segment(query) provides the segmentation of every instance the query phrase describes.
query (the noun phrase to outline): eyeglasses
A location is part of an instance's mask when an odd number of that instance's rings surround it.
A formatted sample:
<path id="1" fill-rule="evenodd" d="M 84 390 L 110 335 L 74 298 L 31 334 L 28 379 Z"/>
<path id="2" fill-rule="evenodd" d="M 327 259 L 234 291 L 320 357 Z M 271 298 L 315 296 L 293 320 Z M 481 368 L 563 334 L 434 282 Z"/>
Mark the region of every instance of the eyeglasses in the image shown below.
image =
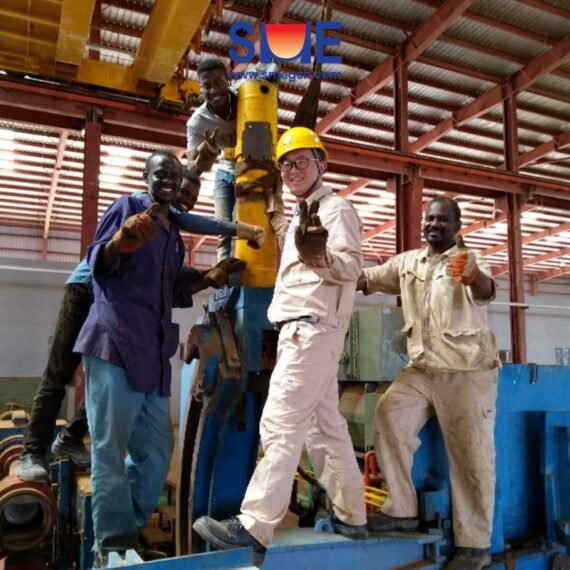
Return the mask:
<path id="1" fill-rule="evenodd" d="M 285 160 L 280 162 L 279 164 L 281 171 L 286 172 L 291 171 L 294 165 L 298 170 L 305 170 L 309 165 L 310 161 L 319 161 L 315 158 L 299 158 L 299 159 L 292 161 Z"/>

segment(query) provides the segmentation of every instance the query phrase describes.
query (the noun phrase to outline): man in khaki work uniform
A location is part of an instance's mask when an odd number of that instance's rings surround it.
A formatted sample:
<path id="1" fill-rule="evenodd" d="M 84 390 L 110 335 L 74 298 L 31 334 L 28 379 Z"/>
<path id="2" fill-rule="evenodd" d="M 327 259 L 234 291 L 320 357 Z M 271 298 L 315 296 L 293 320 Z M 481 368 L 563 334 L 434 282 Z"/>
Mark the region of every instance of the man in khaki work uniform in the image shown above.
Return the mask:
<path id="1" fill-rule="evenodd" d="M 453 524 L 457 553 L 448 567 L 454 570 L 482 569 L 491 563 L 489 551 L 495 497 L 495 467 L 494 428 L 498 361 L 494 335 L 488 327 L 486 305 L 495 298 L 495 284 L 486 261 L 464 246 L 458 234 L 461 226 L 461 211 L 456 201 L 439 196 L 431 202 L 426 211 L 423 230 L 428 247 L 397 255 L 381 266 L 365 269 L 358 286 L 367 294 L 378 292 L 401 295 L 410 363 L 396 379 L 378 403 L 375 420 L 375 449 L 382 473 L 388 485 L 389 496 L 380 514 L 369 518 L 368 527 L 371 531 L 410 530 L 418 527 L 418 501 L 411 477 L 413 455 L 420 443 L 418 432 L 433 415 L 437 416 L 443 435 L 449 462 L 453 511 Z"/>
<path id="2" fill-rule="evenodd" d="M 315 132 L 303 127 L 294 127 L 282 135 L 277 147 L 277 158 L 284 183 L 297 199 L 298 204 L 288 229 L 284 226 L 282 208 L 267 207 L 280 237 L 285 236 L 280 268 L 268 316 L 279 331 L 278 360 L 271 378 L 269 392 L 261 420 L 260 431 L 264 454 L 251 479 L 238 516 L 219 522 L 203 516 L 193 525 L 197 533 L 219 550 L 252 545 L 258 564 L 272 540 L 275 528 L 286 514 L 296 471 L 305 441 L 317 476 L 331 499 L 334 509 L 330 519 L 334 531 L 350 538 L 367 537 L 363 479 L 356 461 L 346 422 L 338 410 L 337 368 L 353 306 L 357 281 L 362 269 L 360 222 L 354 208 L 321 181 L 326 168 L 327 153 Z"/>

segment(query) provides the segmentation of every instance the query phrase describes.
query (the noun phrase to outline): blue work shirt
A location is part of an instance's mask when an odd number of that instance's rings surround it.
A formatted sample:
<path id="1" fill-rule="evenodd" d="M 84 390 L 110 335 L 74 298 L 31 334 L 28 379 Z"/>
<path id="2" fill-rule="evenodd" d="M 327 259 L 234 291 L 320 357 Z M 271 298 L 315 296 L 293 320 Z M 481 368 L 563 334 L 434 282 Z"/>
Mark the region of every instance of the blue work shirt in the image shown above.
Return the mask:
<path id="1" fill-rule="evenodd" d="M 185 213 L 172 209 L 173 215 L 180 228 L 191 233 L 203 235 L 230 235 L 232 236 L 236 234 L 236 223 L 220 219 L 207 217 L 190 213 Z M 81 284 L 92 290 L 92 277 L 90 268 L 86 257 L 84 257 L 70 275 L 65 284 Z M 146 193 L 138 192 L 133 196 L 141 196 Z M 175 307 L 189 305 L 181 305 L 174 303 Z"/>
<path id="2" fill-rule="evenodd" d="M 104 273 L 96 271 L 97 262 L 105 246 L 128 217 L 145 211 L 152 203 L 152 197 L 147 193 L 136 196 L 123 196 L 112 203 L 99 222 L 94 240 L 89 247 L 87 256 L 93 277 L 94 302 L 76 343 L 74 351 L 103 359 L 124 367 L 133 390 L 152 394 L 158 387 L 160 395 L 170 396 L 171 371 L 169 359 L 176 351 L 179 340 L 178 325 L 171 321 L 175 280 L 184 260 L 184 246 L 172 211 L 169 215 L 171 226 L 168 231 L 157 217 L 153 218 L 160 227 L 159 233 L 133 253 L 122 254 L 109 270 Z M 115 361 L 118 355 L 120 362 Z"/>

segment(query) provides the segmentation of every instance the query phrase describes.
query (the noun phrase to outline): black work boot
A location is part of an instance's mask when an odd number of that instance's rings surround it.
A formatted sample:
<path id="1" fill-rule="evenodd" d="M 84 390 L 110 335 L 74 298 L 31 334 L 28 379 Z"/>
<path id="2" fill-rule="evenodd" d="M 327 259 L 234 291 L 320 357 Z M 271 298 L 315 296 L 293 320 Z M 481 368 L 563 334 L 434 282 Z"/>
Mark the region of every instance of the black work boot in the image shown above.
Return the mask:
<path id="1" fill-rule="evenodd" d="M 63 456 L 68 458 L 76 465 L 81 468 L 85 468 L 89 467 L 91 460 L 91 454 L 84 445 L 83 440 L 72 438 L 64 439 L 59 433 L 52 444 L 51 452 L 57 457 Z"/>
<path id="2" fill-rule="evenodd" d="M 353 540 L 362 540 L 368 538 L 368 530 L 366 525 L 350 525 L 340 520 L 333 512 L 330 516 L 330 520 L 335 534 L 339 534 Z"/>
<path id="3" fill-rule="evenodd" d="M 225 550 L 246 547 L 252 547 L 254 554 L 254 564 L 258 566 L 262 564 L 267 549 L 252 536 L 243 526 L 241 522 L 236 516 L 219 522 L 207 516 L 201 516 L 193 525 L 194 530 L 207 542 L 213 546 L 216 550 Z"/>
<path id="4" fill-rule="evenodd" d="M 368 530 L 374 532 L 403 531 L 416 531 L 419 525 L 419 518 L 414 518 L 392 517 L 381 512 L 369 516 L 367 520 Z"/>
<path id="5" fill-rule="evenodd" d="M 491 555 L 489 549 L 482 549 L 458 547 L 455 555 L 447 567 L 450 570 L 481 570 L 490 566 L 492 561 Z"/>

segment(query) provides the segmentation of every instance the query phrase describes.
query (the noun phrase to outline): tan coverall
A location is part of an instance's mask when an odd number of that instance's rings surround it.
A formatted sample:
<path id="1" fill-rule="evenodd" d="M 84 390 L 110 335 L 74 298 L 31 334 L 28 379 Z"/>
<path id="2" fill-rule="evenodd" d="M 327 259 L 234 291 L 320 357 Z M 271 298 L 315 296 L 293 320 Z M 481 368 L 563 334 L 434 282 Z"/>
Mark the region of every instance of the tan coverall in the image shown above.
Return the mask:
<path id="1" fill-rule="evenodd" d="M 495 492 L 495 459 L 494 430 L 498 360 L 495 337 L 488 327 L 486 305 L 495 298 L 495 287 L 491 298 L 484 301 L 475 300 L 470 288 L 454 281 L 447 273 L 448 258 L 457 250 L 454 246 L 444 254 L 429 256 L 427 249 L 409 251 L 396 256 L 381 266 L 365 269 L 367 284 L 366 293 L 381 292 L 401 295 L 410 364 L 396 379 L 378 403 L 375 420 L 375 449 L 390 495 L 382 510 L 385 514 L 396 517 L 418 517 L 417 496 L 411 478 L 413 455 L 420 443 L 418 432 L 435 413 L 442 431 L 449 462 L 455 540 L 457 547 L 486 548 L 490 546 Z M 478 255 L 477 262 L 484 274 L 491 275 L 487 262 Z"/>
<path id="2" fill-rule="evenodd" d="M 239 517 L 245 528 L 265 547 L 272 541 L 274 530 L 287 511 L 294 479 L 304 442 L 313 463 L 316 475 L 332 500 L 337 518 L 350 525 L 366 525 L 363 480 L 356 461 L 346 422 L 338 410 L 337 368 L 353 306 L 356 284 L 362 265 L 360 222 L 352 206 L 326 186 L 322 186 L 309 197 L 308 204 L 318 199 L 321 222 L 328 229 L 327 267 L 310 267 L 299 260 L 294 241 L 294 231 L 298 224 L 298 215 L 293 218 L 286 237 L 274 295 L 267 317 L 280 329 L 277 364 L 271 378 L 268 398 L 263 411 L 260 432 L 264 455 L 257 467 L 247 489 Z M 310 317 L 318 323 L 301 319 Z"/>

